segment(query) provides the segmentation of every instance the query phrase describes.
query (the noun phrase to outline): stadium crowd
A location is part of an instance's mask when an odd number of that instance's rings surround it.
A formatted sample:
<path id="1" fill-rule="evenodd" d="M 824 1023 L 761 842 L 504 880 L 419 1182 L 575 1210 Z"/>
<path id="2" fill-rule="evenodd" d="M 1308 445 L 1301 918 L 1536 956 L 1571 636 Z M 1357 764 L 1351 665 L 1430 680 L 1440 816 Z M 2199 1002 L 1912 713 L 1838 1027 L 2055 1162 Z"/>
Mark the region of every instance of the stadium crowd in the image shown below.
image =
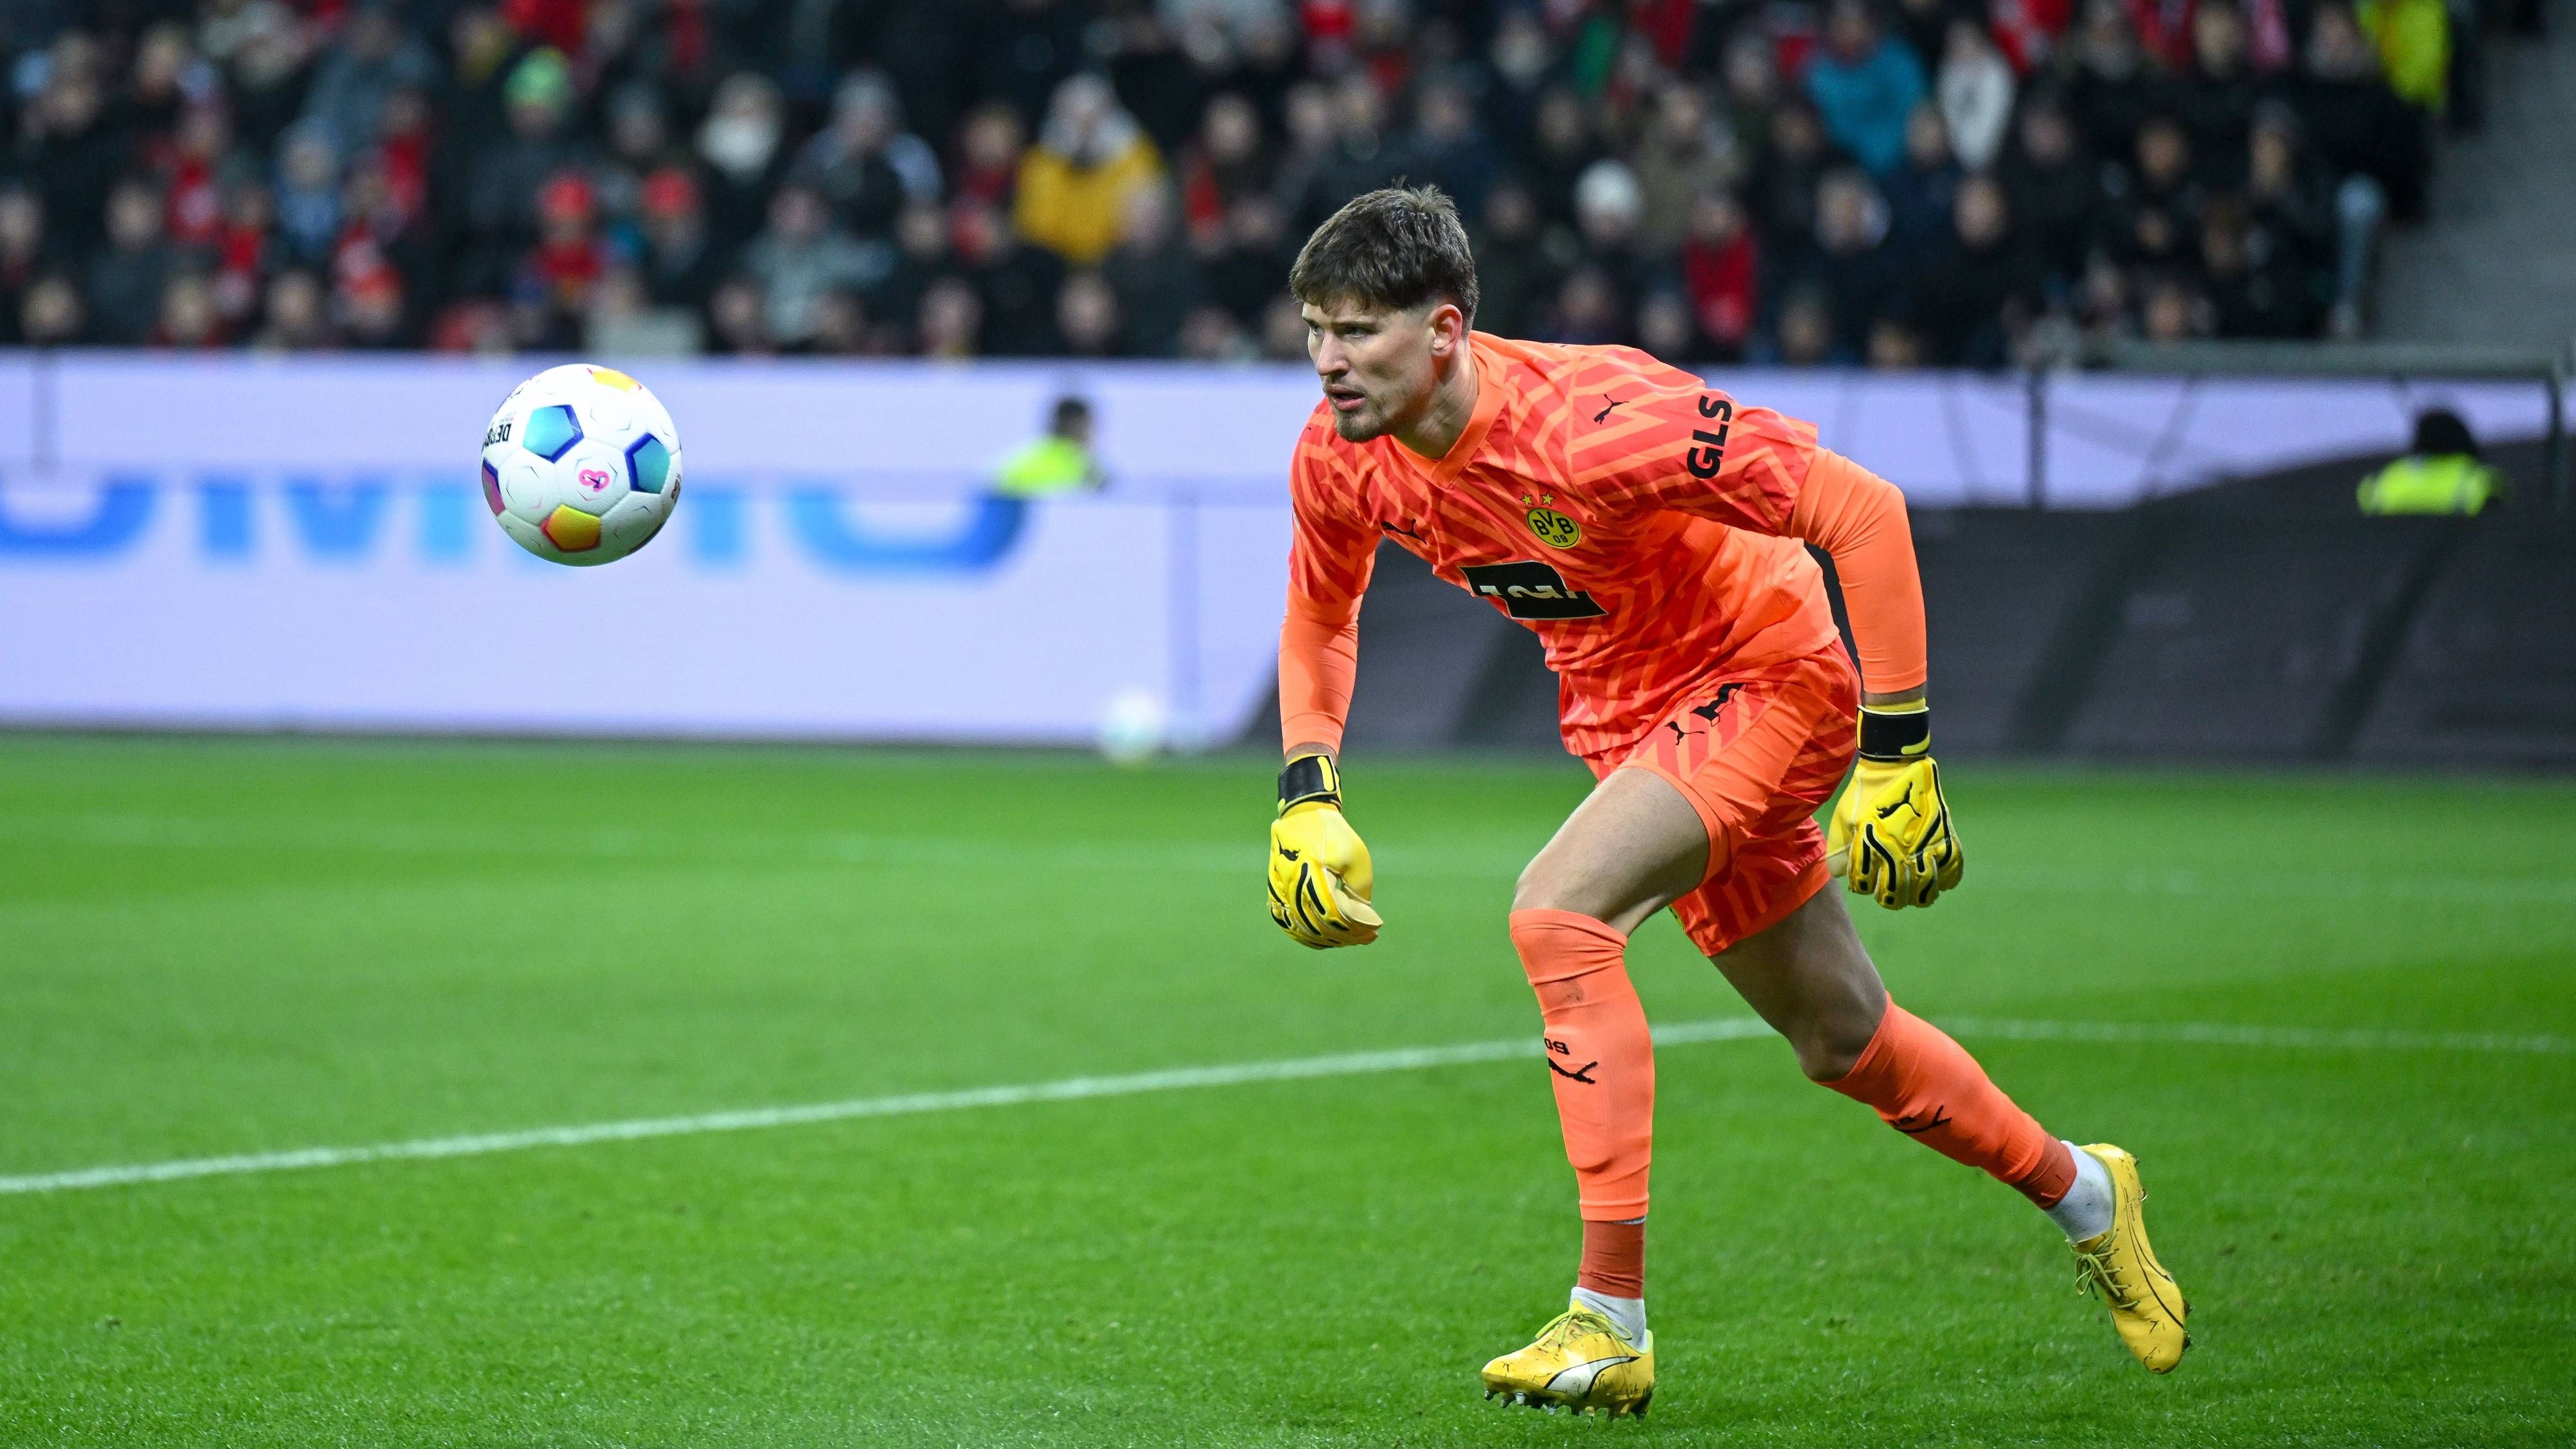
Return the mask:
<path id="1" fill-rule="evenodd" d="M 1453 194 L 1477 236 L 1485 329 L 1554 340 L 1635 342 L 1676 360 L 1995 366 L 2096 335 L 2294 337 L 2359 332 L 2381 228 L 2424 212 L 2436 121 L 2474 109 L 2475 0 L 2027 0 L 553 0 L 10 0 L 0 8 L 0 343 L 643 352 L 1302 357 L 1303 333 L 1283 280 L 1298 240 L 1346 197 L 1403 179 Z"/>

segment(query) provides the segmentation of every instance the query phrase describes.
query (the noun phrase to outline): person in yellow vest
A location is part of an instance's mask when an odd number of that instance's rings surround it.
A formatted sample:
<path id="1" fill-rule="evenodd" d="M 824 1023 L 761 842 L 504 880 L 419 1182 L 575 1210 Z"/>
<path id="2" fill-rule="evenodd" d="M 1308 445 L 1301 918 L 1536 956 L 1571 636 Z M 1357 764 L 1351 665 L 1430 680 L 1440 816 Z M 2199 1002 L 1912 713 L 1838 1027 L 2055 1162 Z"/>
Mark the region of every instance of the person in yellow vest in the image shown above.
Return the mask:
<path id="1" fill-rule="evenodd" d="M 2482 462 L 2476 442 L 2463 420 L 2451 410 L 2436 408 L 2419 415 L 2410 452 L 2362 480 L 2357 491 L 2360 511 L 2371 515 L 2476 514 L 2506 491 L 2499 472 Z"/>
<path id="2" fill-rule="evenodd" d="M 1002 463 L 995 477 L 993 491 L 1002 496 L 1025 499 L 1083 491 L 1097 491 L 1106 484 L 1106 475 L 1091 450 L 1092 414 L 1088 402 L 1069 395 L 1056 401 L 1048 433 L 1018 448 Z"/>
<path id="3" fill-rule="evenodd" d="M 1072 268 L 1095 266 L 1118 243 L 1128 195 L 1140 186 L 1161 184 L 1165 168 L 1155 146 L 1118 102 L 1107 80 L 1087 72 L 1067 79 L 1056 89 L 1037 145 L 1030 148 L 1020 164 L 1013 221 L 1021 236 L 1060 255 Z"/>

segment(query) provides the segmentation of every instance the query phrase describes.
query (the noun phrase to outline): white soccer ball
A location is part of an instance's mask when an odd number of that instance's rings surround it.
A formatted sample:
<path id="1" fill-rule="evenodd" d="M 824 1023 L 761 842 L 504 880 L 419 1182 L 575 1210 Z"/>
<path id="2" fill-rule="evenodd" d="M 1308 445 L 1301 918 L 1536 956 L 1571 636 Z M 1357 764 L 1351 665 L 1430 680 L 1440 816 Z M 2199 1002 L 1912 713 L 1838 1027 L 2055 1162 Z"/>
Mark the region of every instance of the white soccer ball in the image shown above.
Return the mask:
<path id="1" fill-rule="evenodd" d="M 486 501 L 499 525 L 513 540 L 538 557 L 571 566 L 612 562 L 640 548 L 659 531 L 677 501 L 682 485 L 681 447 L 668 411 L 634 377 L 606 367 L 572 363 L 547 369 L 514 389 L 487 425 L 479 472 Z"/>
<path id="2" fill-rule="evenodd" d="M 1113 763 L 1125 766 L 1139 766 L 1149 761 L 1169 743 L 1170 716 L 1160 697 L 1148 689 L 1132 687 L 1116 694 L 1103 712 L 1096 741 L 1102 754 Z"/>

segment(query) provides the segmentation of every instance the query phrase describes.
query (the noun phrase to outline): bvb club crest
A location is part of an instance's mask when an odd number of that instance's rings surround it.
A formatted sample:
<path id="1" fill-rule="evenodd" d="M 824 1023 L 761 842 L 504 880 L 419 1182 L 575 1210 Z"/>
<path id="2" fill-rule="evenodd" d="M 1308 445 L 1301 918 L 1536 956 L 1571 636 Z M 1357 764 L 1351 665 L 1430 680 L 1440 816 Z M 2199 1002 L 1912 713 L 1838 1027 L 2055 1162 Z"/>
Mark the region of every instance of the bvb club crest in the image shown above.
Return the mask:
<path id="1" fill-rule="evenodd" d="M 1527 523 L 1535 535 L 1544 543 L 1555 548 L 1564 549 L 1574 547 L 1582 537 L 1580 525 L 1570 517 L 1549 507 L 1531 507 L 1526 515 Z"/>

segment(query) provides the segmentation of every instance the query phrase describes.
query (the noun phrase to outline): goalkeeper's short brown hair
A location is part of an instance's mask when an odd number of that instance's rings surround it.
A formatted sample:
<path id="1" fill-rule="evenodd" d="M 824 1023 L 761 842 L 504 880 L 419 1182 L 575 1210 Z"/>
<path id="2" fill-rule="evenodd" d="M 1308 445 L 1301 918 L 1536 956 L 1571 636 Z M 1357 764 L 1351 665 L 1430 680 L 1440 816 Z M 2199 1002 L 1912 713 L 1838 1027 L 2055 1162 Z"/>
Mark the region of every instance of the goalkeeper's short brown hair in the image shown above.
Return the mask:
<path id="1" fill-rule="evenodd" d="M 1472 250 L 1454 202 L 1435 186 L 1380 189 L 1354 198 L 1318 227 L 1301 250 L 1289 274 L 1290 293 L 1301 303 L 1322 306 L 1351 301 L 1372 309 L 1413 310 L 1443 299 L 1455 303 L 1472 325 L 1479 297 Z"/>

